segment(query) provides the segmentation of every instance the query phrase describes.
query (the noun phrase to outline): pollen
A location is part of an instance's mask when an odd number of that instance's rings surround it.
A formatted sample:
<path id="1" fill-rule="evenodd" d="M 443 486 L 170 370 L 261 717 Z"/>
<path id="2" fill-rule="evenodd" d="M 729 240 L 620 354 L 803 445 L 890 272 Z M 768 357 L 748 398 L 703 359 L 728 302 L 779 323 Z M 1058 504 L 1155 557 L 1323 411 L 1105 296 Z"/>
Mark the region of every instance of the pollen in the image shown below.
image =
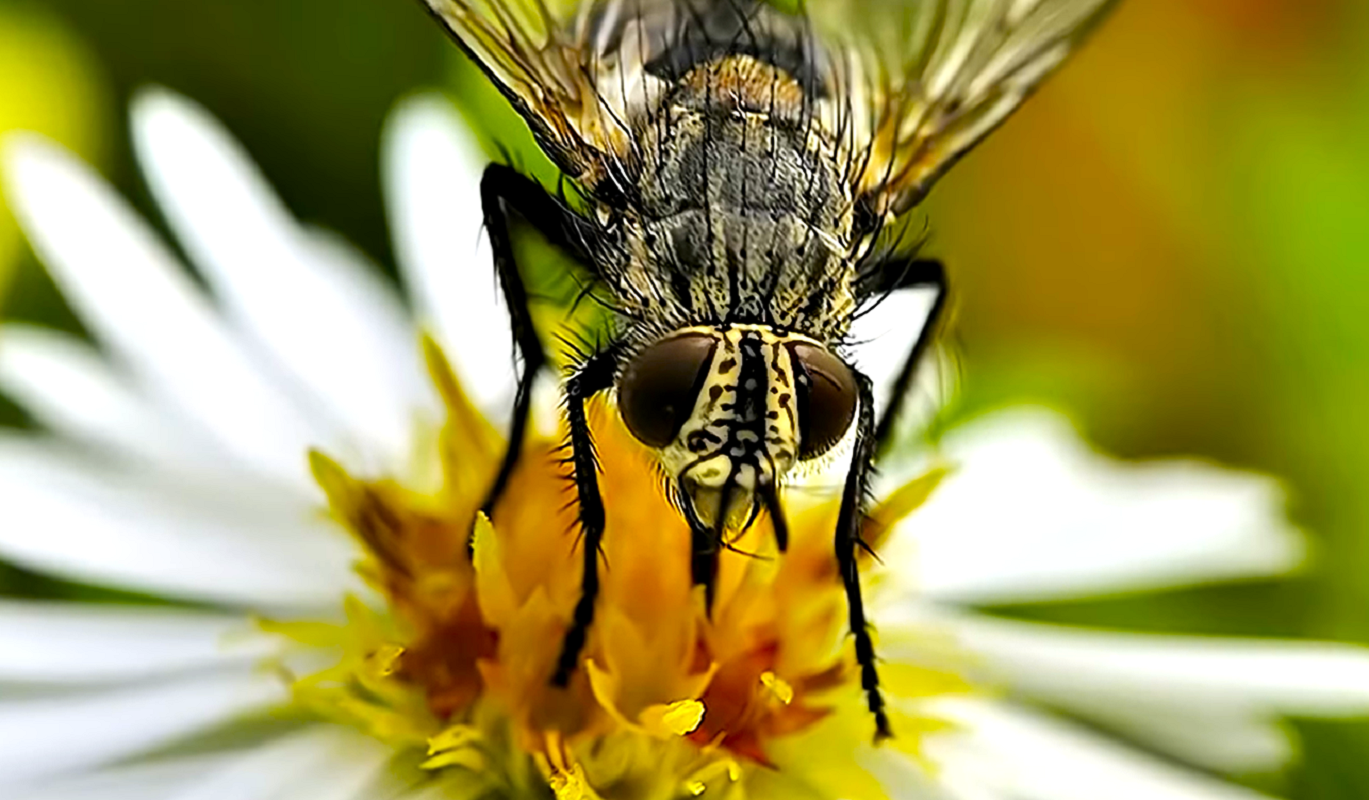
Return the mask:
<path id="1" fill-rule="evenodd" d="M 772 694 L 781 704 L 788 705 L 793 701 L 794 695 L 793 687 L 772 672 L 767 671 L 761 675 L 761 681 L 764 686 L 771 691 Z"/>
<path id="2" fill-rule="evenodd" d="M 554 795 L 558 800 L 688 796 L 731 797 L 749 782 L 773 775 L 802 739 L 860 713 L 859 677 L 847 632 L 845 600 L 831 547 L 838 501 L 791 493 L 789 551 L 777 553 L 765 518 L 737 533 L 721 560 L 714 609 L 706 611 L 702 590 L 691 583 L 689 530 L 661 492 L 650 458 L 605 404 L 591 409 L 607 520 L 600 596 L 584 655 L 568 686 L 557 688 L 550 681 L 579 594 L 581 571 L 575 513 L 555 432 L 530 439 L 503 498 L 488 518 L 478 508 L 501 458 L 504 440 L 470 403 L 437 347 L 427 344 L 430 374 L 446 406 L 446 420 L 427 448 L 437 481 L 406 480 L 404 476 L 358 477 L 325 453 L 311 453 L 312 472 L 328 500 L 327 512 L 360 546 L 359 572 L 373 592 L 343 601 L 343 622 L 261 623 L 302 650 L 334 659 L 331 667 L 301 676 L 287 670 L 297 707 L 353 725 L 405 752 L 427 773 L 502 788 L 510 797 Z M 872 516 L 868 536 L 874 539 L 923 502 L 938 477 L 931 474 L 896 492 Z M 929 671 L 913 694 L 952 691 L 958 681 Z M 913 719 L 901 727 L 898 748 L 915 750 L 919 732 L 935 727 Z M 851 738 L 851 749 L 868 744 L 868 734 Z"/>

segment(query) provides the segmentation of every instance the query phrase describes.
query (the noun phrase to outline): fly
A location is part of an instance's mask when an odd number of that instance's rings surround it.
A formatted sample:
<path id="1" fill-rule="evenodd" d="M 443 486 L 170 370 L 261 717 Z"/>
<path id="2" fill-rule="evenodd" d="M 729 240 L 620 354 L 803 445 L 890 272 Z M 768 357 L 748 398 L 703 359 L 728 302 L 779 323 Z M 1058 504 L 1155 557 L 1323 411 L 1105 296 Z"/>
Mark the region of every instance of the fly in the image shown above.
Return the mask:
<path id="1" fill-rule="evenodd" d="M 606 346 L 582 358 L 564 381 L 565 411 L 583 541 L 583 586 L 551 682 L 565 687 L 576 668 L 594 616 L 605 515 L 585 407 L 590 396 L 611 391 L 628 430 L 657 453 L 671 493 L 692 532 L 691 575 L 711 603 L 725 537 L 767 512 L 782 552 L 788 533 L 777 490 L 794 470 L 848 441 L 851 452 L 834 540 L 863 687 L 878 739 L 891 735 L 856 568 L 873 460 L 890 439 L 901 403 L 945 306 L 947 285 L 943 267 L 881 234 L 922 199 L 940 175 L 1010 114 L 1078 45 L 1114 4 L 1113 0 L 817 0 L 790 11 L 759 0 L 581 0 L 550 6 L 551 0 L 425 0 L 427 7 L 519 112 L 541 146 L 585 200 L 578 209 L 506 165 L 488 166 L 481 183 L 484 216 L 521 366 L 507 452 L 483 507 L 489 513 L 504 490 L 522 449 L 535 376 L 548 363 L 533 325 L 511 238 L 511 221 L 520 217 L 589 271 L 617 311 Z M 872 381 L 851 364 L 848 336 L 856 314 L 890 294 L 920 287 L 933 290 L 935 301 L 878 416 Z"/>

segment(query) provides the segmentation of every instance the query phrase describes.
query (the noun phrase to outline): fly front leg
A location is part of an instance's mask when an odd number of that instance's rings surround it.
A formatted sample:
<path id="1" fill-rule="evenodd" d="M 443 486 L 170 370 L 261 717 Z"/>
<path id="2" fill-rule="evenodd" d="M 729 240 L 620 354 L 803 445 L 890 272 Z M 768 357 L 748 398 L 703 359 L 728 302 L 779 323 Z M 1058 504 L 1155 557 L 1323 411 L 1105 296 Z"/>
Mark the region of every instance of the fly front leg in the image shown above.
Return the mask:
<path id="1" fill-rule="evenodd" d="M 535 379 L 548 361 L 530 315 L 528 292 L 515 262 L 510 222 L 515 214 L 533 226 L 549 241 L 592 270 L 593 262 L 583 245 L 588 239 L 587 223 L 546 192 L 541 185 L 505 165 L 488 166 L 481 181 L 482 204 L 498 277 L 508 306 L 515 347 L 522 360 L 510 428 L 508 448 L 481 508 L 489 515 L 505 490 L 523 448 Z M 611 349 L 590 357 L 575 370 L 564 386 L 571 458 L 577 495 L 583 559 L 582 591 L 566 634 L 551 683 L 558 686 L 567 685 L 583 649 L 592 620 L 599 587 L 598 561 L 605 524 L 605 513 L 597 482 L 597 462 L 584 404 L 593 395 L 612 386 L 617 367 L 617 352 Z"/>
<path id="2" fill-rule="evenodd" d="M 565 635 L 552 682 L 555 686 L 566 687 L 576 667 L 592 621 L 599 587 L 598 564 L 601 543 L 606 523 L 606 515 L 597 480 L 599 466 L 584 406 L 589 398 L 612 387 L 617 368 L 617 351 L 610 349 L 593 355 L 578 367 L 567 381 L 565 389 L 565 410 L 569 433 L 570 461 L 572 466 L 581 533 L 582 562 L 583 566 L 581 595 L 574 609 L 571 624 Z"/>
<path id="3" fill-rule="evenodd" d="M 866 516 L 866 502 L 875 457 L 889 445 L 905 396 L 912 384 L 916 370 L 934 338 L 946 305 L 948 294 L 944 268 L 939 261 L 905 258 L 887 260 L 862 271 L 862 278 L 857 287 L 859 299 L 920 287 L 930 287 L 936 292 L 929 314 L 889 391 L 885 409 L 876 422 L 873 384 L 869 377 L 852 368 L 858 389 L 858 411 L 856 437 L 835 533 L 836 558 L 848 602 L 850 631 L 853 635 L 862 688 L 866 695 L 868 709 L 876 721 L 876 740 L 888 738 L 892 733 L 879 683 L 876 654 L 863 602 L 858 565 L 858 554 L 865 546 L 862 537 Z"/>
<path id="4" fill-rule="evenodd" d="M 865 614 L 858 567 L 858 553 L 863 548 L 862 531 L 866 517 L 866 502 L 876 445 L 873 386 L 869 377 L 852 368 L 858 387 L 858 409 L 857 428 L 851 463 L 845 483 L 834 540 L 836 557 L 848 604 L 849 629 L 854 638 L 857 662 L 861 676 L 861 685 L 866 695 L 868 709 L 875 719 L 877 741 L 891 737 L 892 733 L 879 683 L 875 651 L 868 621 Z"/>
<path id="5" fill-rule="evenodd" d="M 507 448 L 498 471 L 482 504 L 482 510 L 489 516 L 505 490 L 523 448 L 534 386 L 538 373 L 547 363 L 546 355 L 533 324 L 526 287 L 515 260 L 510 221 L 514 213 L 528 222 L 552 243 L 587 265 L 591 263 L 580 244 L 584 239 L 580 234 L 586 223 L 551 196 L 535 181 L 504 165 L 494 164 L 487 167 L 481 180 L 481 194 L 485 225 L 491 242 L 495 268 L 508 309 L 516 353 L 521 359 Z"/>

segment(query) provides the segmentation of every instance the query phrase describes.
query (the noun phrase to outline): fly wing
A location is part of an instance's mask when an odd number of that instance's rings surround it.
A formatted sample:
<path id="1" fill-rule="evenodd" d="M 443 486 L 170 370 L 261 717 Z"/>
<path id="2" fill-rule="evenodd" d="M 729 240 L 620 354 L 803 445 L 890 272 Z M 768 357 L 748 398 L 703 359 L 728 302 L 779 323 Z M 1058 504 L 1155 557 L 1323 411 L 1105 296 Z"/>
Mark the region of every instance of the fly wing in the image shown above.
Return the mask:
<path id="1" fill-rule="evenodd" d="M 544 149 L 569 176 L 592 188 L 622 175 L 639 156 L 630 125 L 654 109 L 679 69 L 726 52 L 750 53 L 785 67 L 821 96 L 813 109 L 843 152 L 848 179 L 869 210 L 879 215 L 901 213 L 919 202 L 942 173 L 1000 123 L 1071 53 L 1117 0 L 457 0 L 424 0 L 428 8 L 504 93 L 528 123 Z"/>
<path id="2" fill-rule="evenodd" d="M 697 22 L 711 22 L 717 7 L 755 7 L 762 0 L 424 0 L 426 6 L 497 86 L 529 124 L 543 149 L 571 177 L 592 189 L 629 171 L 640 154 L 630 126 L 652 112 L 670 86 L 649 65 L 680 48 L 699 44 L 688 38 Z"/>
<path id="3" fill-rule="evenodd" d="M 802 7 L 827 48 L 841 100 L 856 192 L 876 214 L 901 213 L 919 202 L 942 173 L 1002 122 L 1079 46 L 1117 0 L 810 0 Z"/>
<path id="4" fill-rule="evenodd" d="M 547 0 L 423 0 L 432 14 L 440 21 L 466 53 L 483 69 L 529 124 L 543 149 L 570 177 L 594 181 L 631 147 L 620 109 L 598 92 L 597 79 L 601 65 L 586 39 L 584 19 L 590 11 L 590 3 Z"/>

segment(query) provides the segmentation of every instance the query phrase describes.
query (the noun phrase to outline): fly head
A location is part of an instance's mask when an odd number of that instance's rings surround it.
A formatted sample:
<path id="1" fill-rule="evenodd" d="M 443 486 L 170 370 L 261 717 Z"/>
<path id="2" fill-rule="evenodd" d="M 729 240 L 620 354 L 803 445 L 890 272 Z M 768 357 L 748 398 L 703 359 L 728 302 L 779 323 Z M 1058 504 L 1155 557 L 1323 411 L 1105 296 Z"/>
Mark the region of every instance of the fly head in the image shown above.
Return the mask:
<path id="1" fill-rule="evenodd" d="M 647 346 L 628 362 L 618 382 L 618 401 L 624 422 L 636 438 L 656 450 L 684 513 L 693 523 L 718 532 L 745 528 L 775 496 L 775 489 L 797 463 L 821 456 L 840 441 L 852 424 L 857 401 L 857 386 L 850 368 L 823 344 L 808 337 L 760 325 L 685 327 Z"/>

